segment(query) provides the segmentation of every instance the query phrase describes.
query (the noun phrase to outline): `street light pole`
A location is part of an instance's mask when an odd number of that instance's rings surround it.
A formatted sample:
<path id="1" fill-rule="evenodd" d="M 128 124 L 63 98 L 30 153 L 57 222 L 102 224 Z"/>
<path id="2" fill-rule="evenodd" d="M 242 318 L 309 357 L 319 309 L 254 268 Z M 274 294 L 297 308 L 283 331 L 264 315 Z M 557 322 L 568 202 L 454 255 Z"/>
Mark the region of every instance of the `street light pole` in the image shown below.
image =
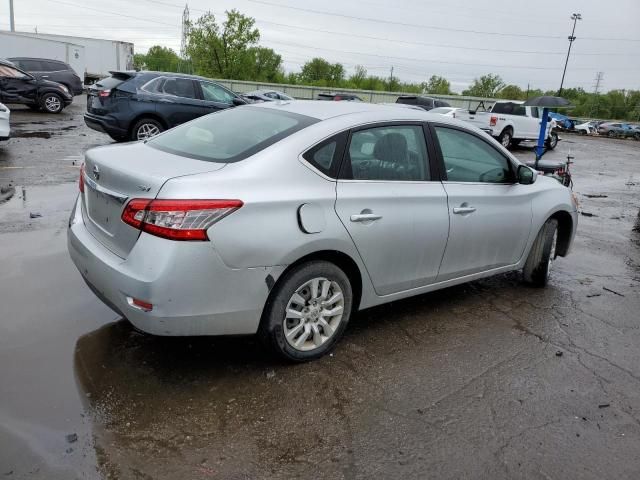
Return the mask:
<path id="1" fill-rule="evenodd" d="M 571 19 L 574 21 L 571 35 L 568 38 L 569 42 L 569 46 L 564 68 L 564 69 L 560 86 L 558 93 L 558 96 L 561 96 L 564 81 L 572 44 L 576 38 L 574 34 L 575 32 L 576 24 L 578 20 L 582 20 L 581 13 L 572 13 Z"/>
<path id="2" fill-rule="evenodd" d="M 15 27 L 14 14 L 13 0 L 9 0 L 10 27 L 10 31 L 14 32 L 15 31 Z"/>

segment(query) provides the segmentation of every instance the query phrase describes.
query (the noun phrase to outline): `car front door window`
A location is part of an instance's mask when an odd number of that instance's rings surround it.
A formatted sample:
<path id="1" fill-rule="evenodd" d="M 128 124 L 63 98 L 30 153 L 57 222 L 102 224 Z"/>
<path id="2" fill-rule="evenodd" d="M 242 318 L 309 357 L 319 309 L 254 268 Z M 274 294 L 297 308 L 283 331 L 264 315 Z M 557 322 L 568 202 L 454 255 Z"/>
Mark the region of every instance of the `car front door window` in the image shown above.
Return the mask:
<path id="1" fill-rule="evenodd" d="M 163 87 L 163 92 L 166 94 L 171 95 L 183 98 L 196 99 L 195 87 L 193 81 L 189 79 L 181 78 L 169 78 L 164 81 Z"/>
<path id="2" fill-rule="evenodd" d="M 444 127 L 435 127 L 436 133 L 440 147 L 448 181 L 453 182 L 510 183 L 513 177 L 509 162 L 503 155 L 485 141 L 471 134 L 456 129 Z"/>
<path id="3" fill-rule="evenodd" d="M 210 82 L 201 81 L 200 85 L 202 89 L 204 100 L 214 102 L 228 104 L 232 104 L 235 97 L 231 93 L 219 86 Z"/>

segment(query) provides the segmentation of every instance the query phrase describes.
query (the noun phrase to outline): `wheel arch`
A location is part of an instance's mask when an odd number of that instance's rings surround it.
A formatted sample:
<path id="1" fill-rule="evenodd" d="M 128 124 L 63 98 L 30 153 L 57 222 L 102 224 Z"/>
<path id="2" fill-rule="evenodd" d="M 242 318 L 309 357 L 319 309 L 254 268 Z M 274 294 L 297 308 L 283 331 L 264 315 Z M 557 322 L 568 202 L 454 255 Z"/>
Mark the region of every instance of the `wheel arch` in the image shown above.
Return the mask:
<path id="1" fill-rule="evenodd" d="M 148 118 L 157 121 L 162 125 L 164 129 L 169 129 L 167 122 L 159 115 L 155 112 L 151 111 L 146 111 L 141 113 L 140 113 L 131 119 L 128 126 L 127 131 L 130 136 L 132 132 L 132 129 L 136 124 L 138 122 L 144 118 Z"/>
<path id="2" fill-rule="evenodd" d="M 558 234 L 556 248 L 557 255 L 565 257 L 568 253 L 571 242 L 573 229 L 573 219 L 570 213 L 564 210 L 559 210 L 551 215 L 548 219 L 556 219 L 558 222 Z"/>
<path id="3" fill-rule="evenodd" d="M 351 284 L 353 296 L 352 308 L 352 312 L 358 311 L 362 295 L 363 282 L 362 273 L 358 265 L 351 256 L 343 252 L 336 250 L 320 250 L 305 255 L 299 258 L 287 266 L 279 276 L 269 290 L 269 294 L 263 308 L 260 323 L 262 324 L 268 306 L 272 300 L 278 287 L 284 280 L 289 272 L 296 267 L 304 263 L 321 260 L 332 263 L 339 267 L 347 276 Z"/>

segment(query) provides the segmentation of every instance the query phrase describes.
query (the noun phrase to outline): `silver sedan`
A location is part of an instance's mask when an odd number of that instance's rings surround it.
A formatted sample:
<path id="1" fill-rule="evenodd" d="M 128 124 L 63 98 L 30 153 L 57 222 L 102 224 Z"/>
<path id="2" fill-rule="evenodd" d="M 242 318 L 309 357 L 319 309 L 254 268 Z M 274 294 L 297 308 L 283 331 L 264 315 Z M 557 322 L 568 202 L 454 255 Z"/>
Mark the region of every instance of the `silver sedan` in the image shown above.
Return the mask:
<path id="1" fill-rule="evenodd" d="M 417 110 L 357 103 L 300 101 L 253 104 L 201 117 L 144 142 L 105 146 L 87 151 L 79 182 L 80 193 L 69 221 L 68 250 L 79 271 L 96 295 L 140 330 L 159 335 L 200 335 L 257 334 L 286 359 L 301 361 L 318 358 L 335 346 L 355 311 L 512 270 L 522 270 L 525 282 L 545 286 L 554 257 L 567 255 L 577 227 L 576 206 L 569 190 L 553 179 L 537 175 L 480 130 L 456 120 Z"/>

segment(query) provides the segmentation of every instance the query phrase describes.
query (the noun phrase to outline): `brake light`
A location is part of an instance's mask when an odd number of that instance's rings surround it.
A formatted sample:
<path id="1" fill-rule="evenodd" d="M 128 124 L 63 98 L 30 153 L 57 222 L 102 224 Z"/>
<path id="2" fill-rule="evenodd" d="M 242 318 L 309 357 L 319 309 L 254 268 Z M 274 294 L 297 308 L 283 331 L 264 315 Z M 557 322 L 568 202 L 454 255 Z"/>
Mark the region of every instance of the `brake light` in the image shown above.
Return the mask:
<path id="1" fill-rule="evenodd" d="M 126 206 L 122 214 L 122 220 L 135 228 L 153 235 L 173 240 L 190 241 L 209 241 L 206 231 L 212 225 L 233 212 L 243 206 L 243 202 L 239 200 L 208 200 L 132 199 Z"/>
<path id="2" fill-rule="evenodd" d="M 84 162 L 83 162 L 80 167 L 80 171 L 79 176 L 78 185 L 80 193 L 84 193 L 84 166 L 85 166 Z"/>
<path id="3" fill-rule="evenodd" d="M 341 96 L 337 96 L 337 94 L 334 98 L 334 101 L 341 101 L 342 99 L 342 97 Z"/>
<path id="4" fill-rule="evenodd" d="M 111 89 L 106 89 L 104 90 L 100 90 L 98 94 L 100 98 L 101 97 L 109 97 L 111 93 Z"/>
<path id="5" fill-rule="evenodd" d="M 497 123 L 497 118 L 496 116 L 492 116 L 491 118 L 490 116 L 490 126 L 495 126 Z"/>

